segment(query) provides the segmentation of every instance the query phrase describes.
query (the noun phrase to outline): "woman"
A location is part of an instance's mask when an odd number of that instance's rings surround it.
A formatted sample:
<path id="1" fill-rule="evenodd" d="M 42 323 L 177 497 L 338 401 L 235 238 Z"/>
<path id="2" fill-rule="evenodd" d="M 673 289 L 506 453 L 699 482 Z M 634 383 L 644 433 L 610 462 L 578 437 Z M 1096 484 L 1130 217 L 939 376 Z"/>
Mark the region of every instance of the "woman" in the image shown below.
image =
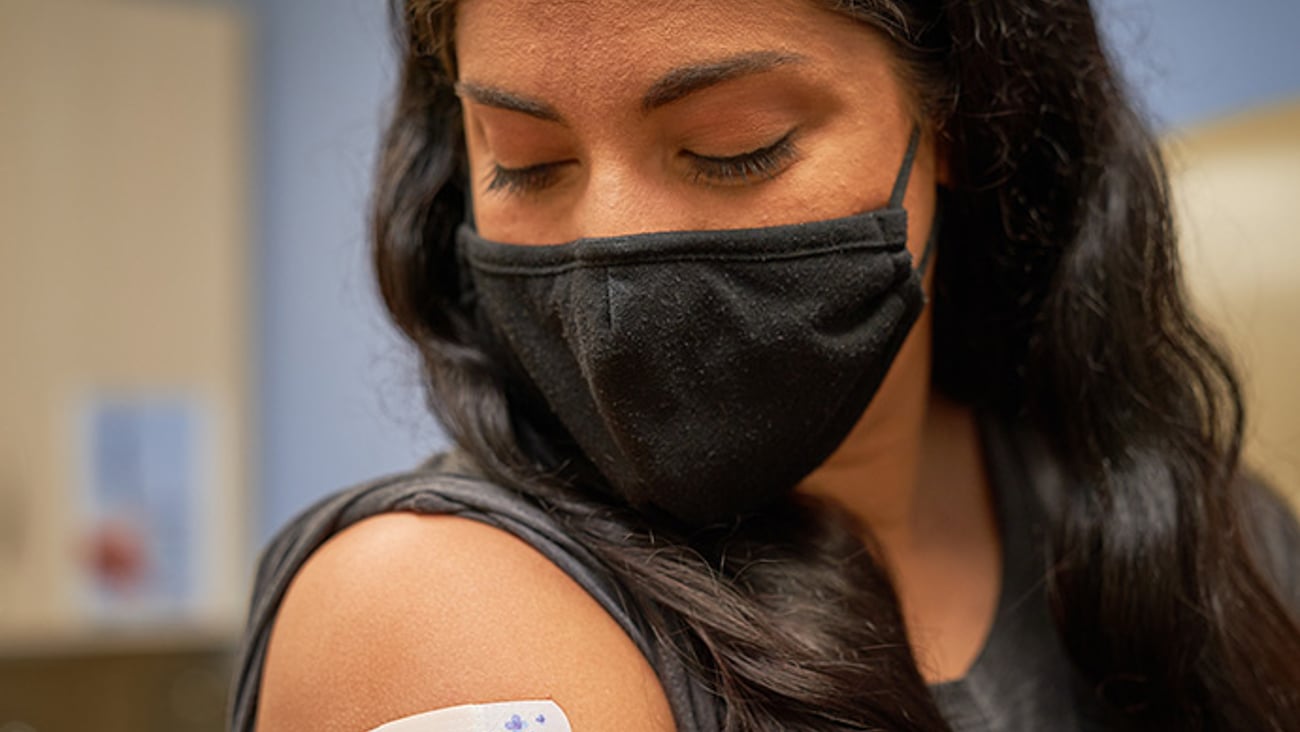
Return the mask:
<path id="1" fill-rule="evenodd" d="M 1160 157 L 1106 60 L 1086 1 L 940 2 L 412 0 L 395 9 L 405 52 L 397 106 L 384 142 L 375 211 L 375 259 L 387 307 L 424 358 L 431 403 L 458 449 L 415 472 L 343 492 L 312 508 L 283 532 L 264 557 L 235 696 L 234 729 L 359 729 L 455 705 L 542 701 L 492 729 L 545 729 L 564 718 L 576 730 L 1081 729 L 1300 729 L 1297 525 L 1271 494 L 1244 481 L 1237 463 L 1242 414 L 1232 370 L 1195 324 L 1182 296 Z M 444 708 L 421 722 L 456 729 Z"/>

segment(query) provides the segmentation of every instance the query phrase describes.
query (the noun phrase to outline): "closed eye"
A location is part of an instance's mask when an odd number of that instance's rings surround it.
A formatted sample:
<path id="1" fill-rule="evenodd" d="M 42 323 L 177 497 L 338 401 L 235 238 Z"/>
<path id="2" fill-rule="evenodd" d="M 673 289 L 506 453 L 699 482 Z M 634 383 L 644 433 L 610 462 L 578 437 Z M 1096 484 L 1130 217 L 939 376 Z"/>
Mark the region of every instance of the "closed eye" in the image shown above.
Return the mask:
<path id="1" fill-rule="evenodd" d="M 521 168 L 508 168 L 495 164 L 487 177 L 486 191 L 499 191 L 519 195 L 540 191 L 553 183 L 555 176 L 563 162 L 553 162 L 534 165 Z"/>
<path id="2" fill-rule="evenodd" d="M 733 156 L 710 156 L 688 151 L 682 152 L 694 168 L 694 180 L 716 185 L 744 185 L 773 178 L 798 156 L 798 151 L 794 143 L 795 130 L 791 130 L 775 142 L 762 148 Z"/>
<path id="3" fill-rule="evenodd" d="M 784 170 L 799 155 L 794 140 L 797 129 L 793 129 L 773 143 L 756 150 L 732 156 L 710 156 L 686 150 L 681 153 L 692 165 L 691 177 L 694 181 L 719 186 L 740 186 L 771 179 Z M 554 184 L 560 169 L 574 161 L 557 161 L 516 168 L 494 165 L 487 175 L 486 190 L 490 192 L 497 191 L 515 195 L 523 195 L 539 192 Z"/>

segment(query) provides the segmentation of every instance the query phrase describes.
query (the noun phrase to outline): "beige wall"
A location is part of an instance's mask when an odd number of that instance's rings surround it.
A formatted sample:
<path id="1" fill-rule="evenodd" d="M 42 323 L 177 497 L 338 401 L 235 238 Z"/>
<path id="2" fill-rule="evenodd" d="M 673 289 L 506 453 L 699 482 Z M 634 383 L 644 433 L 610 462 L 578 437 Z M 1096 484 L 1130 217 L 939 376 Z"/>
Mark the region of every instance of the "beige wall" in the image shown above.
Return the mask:
<path id="1" fill-rule="evenodd" d="M 212 535 L 202 550 L 206 587 L 200 623 L 228 626 L 237 618 L 244 594 L 239 582 L 248 467 L 249 318 L 247 77 L 244 24 L 230 9 L 110 0 L 3 0 L 0 7 L 0 308 L 0 639 L 65 633 L 83 626 L 73 587 L 78 556 L 76 503 L 79 411 L 89 395 L 170 393 L 194 397 L 212 417 L 207 470 L 211 501 L 202 507 Z"/>
<path id="2" fill-rule="evenodd" d="M 1202 314 L 1234 352 L 1243 373 L 1248 409 L 1246 458 L 1300 505 L 1300 102 L 1254 111 L 1212 124 L 1179 132 L 1166 141 L 1189 286 Z"/>

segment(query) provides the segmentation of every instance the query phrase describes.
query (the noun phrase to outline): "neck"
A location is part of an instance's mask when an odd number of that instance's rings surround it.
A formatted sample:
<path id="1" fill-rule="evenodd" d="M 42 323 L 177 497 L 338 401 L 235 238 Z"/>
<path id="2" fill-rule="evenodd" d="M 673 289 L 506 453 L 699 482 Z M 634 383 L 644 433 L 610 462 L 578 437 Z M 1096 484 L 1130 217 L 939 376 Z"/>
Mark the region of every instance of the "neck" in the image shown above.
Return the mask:
<path id="1" fill-rule="evenodd" d="M 923 451 L 933 441 L 946 442 L 951 438 L 938 429 L 936 418 L 959 409 L 931 392 L 929 371 L 931 324 L 928 308 L 913 328 L 867 410 L 835 452 L 801 484 L 800 491 L 832 500 L 853 515 L 882 547 L 909 539 L 924 522 L 920 518 L 925 506 L 921 473 Z"/>
<path id="2" fill-rule="evenodd" d="M 979 443 L 978 428 L 972 411 L 935 393 L 924 396 L 922 407 L 911 413 L 867 414 L 836 453 L 804 482 L 801 491 L 833 500 L 862 524 L 890 557 L 939 540 L 974 517 L 992 517 L 991 503 Z"/>
<path id="3" fill-rule="evenodd" d="M 928 323 L 924 319 L 903 349 L 872 404 L 837 451 L 799 486 L 801 491 L 830 500 L 849 512 L 865 529 L 891 573 L 917 658 L 928 681 L 935 682 L 961 677 L 976 657 L 992 621 L 1000 579 L 1001 555 L 992 501 L 981 453 L 977 426 L 971 410 L 932 392 L 929 385 Z"/>

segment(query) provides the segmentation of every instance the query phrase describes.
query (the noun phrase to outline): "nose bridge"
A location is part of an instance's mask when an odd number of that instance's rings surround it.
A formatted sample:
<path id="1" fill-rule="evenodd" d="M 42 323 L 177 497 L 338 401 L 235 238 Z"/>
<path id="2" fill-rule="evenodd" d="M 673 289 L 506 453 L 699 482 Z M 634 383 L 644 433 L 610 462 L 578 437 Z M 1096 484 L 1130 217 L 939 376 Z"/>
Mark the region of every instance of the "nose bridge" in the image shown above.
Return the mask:
<path id="1" fill-rule="evenodd" d="M 574 222 L 579 238 L 606 237 L 684 228 L 689 217 L 687 202 L 675 199 L 671 187 L 664 177 L 655 175 L 652 166 L 624 159 L 592 157 L 586 186 L 574 216 Z"/>

